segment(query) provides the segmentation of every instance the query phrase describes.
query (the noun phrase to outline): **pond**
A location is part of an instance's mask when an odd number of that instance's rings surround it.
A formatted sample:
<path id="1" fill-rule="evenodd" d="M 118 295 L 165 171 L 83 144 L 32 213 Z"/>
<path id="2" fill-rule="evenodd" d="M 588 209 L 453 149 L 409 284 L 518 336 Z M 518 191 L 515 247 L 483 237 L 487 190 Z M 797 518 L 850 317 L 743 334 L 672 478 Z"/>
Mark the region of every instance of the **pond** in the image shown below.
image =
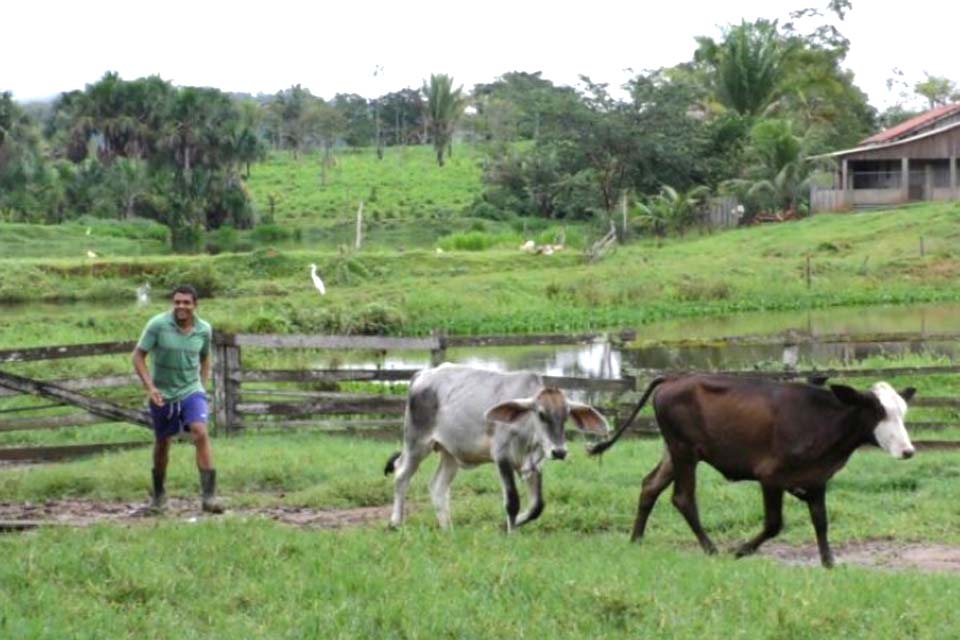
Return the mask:
<path id="1" fill-rule="evenodd" d="M 481 347 L 450 349 L 446 354 L 446 360 L 501 370 L 529 369 L 552 375 L 598 378 L 618 378 L 627 369 L 647 368 L 702 369 L 748 368 L 761 364 L 783 363 L 784 351 L 780 346 L 750 345 L 687 347 L 653 345 L 623 350 L 612 347 L 602 340 L 594 344 L 515 347 Z M 638 327 L 638 338 L 645 341 L 662 341 L 716 338 L 747 335 L 766 336 L 791 332 L 804 335 L 903 333 L 943 333 L 960 332 L 960 302 L 918 305 L 835 308 L 796 312 L 758 312 L 662 321 Z M 934 352 L 954 359 L 958 356 L 956 343 L 927 341 L 908 344 L 883 343 L 852 345 L 834 344 L 800 345 L 795 352 L 787 355 L 803 362 L 854 362 L 875 353 Z M 380 367 L 394 369 L 420 368 L 429 365 L 431 355 L 426 352 L 393 352 L 377 359 L 362 353 L 324 356 L 309 364 L 319 368 L 329 367 L 334 362 L 339 366 L 358 368 Z M 141 308 L 117 309 L 115 304 L 81 304 L 64 305 L 38 304 L 8 306 L 6 310 L 15 312 L 18 322 L 43 322 L 53 314 L 60 314 L 67 310 L 79 317 L 99 311 L 145 313 Z"/>
<path id="2" fill-rule="evenodd" d="M 834 344 L 801 345 L 786 355 L 780 345 L 746 345 L 694 347 L 654 346 L 622 350 L 600 341 L 596 344 L 525 347 L 487 347 L 447 350 L 447 360 L 502 370 L 528 369 L 554 375 L 596 378 L 618 378 L 625 368 L 728 369 L 747 368 L 763 363 L 782 363 L 785 356 L 804 362 L 855 362 L 873 354 L 938 353 L 954 359 L 958 356 L 956 343 L 927 341 L 911 343 Z M 639 328 L 638 337 L 650 341 L 713 338 L 745 335 L 768 336 L 790 332 L 805 335 L 904 333 L 960 333 L 960 303 L 939 303 L 926 305 L 837 308 L 797 312 L 764 312 L 656 322 Z M 376 361 L 349 359 L 344 365 L 353 367 L 418 368 L 429 365 L 429 353 L 396 353 Z"/>

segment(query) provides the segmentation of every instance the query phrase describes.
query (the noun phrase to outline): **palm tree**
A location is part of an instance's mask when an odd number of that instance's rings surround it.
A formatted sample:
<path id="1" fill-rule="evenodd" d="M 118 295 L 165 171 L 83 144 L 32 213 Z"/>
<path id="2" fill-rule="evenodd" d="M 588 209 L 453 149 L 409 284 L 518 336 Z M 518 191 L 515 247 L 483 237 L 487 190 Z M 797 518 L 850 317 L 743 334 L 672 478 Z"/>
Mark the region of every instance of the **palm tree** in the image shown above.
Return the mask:
<path id="1" fill-rule="evenodd" d="M 635 219 L 650 230 L 658 237 L 664 237 L 668 231 L 674 231 L 681 234 L 688 228 L 696 223 L 700 206 L 710 194 L 709 188 L 702 186 L 694 187 L 685 192 L 678 191 L 670 186 L 666 185 L 661 188 L 660 193 L 650 198 L 645 202 L 640 202 L 635 205 Z"/>
<path id="2" fill-rule="evenodd" d="M 462 86 L 454 90 L 452 77 L 442 74 L 432 74 L 429 84 L 424 84 L 423 91 L 427 100 L 427 128 L 436 153 L 437 161 L 439 166 L 444 167 L 444 153 L 451 145 L 453 133 L 457 122 L 466 105 L 466 101 L 462 94 Z"/>
<path id="3" fill-rule="evenodd" d="M 744 22 L 726 32 L 723 41 L 718 44 L 709 38 L 698 38 L 699 46 L 695 54 L 696 61 L 706 64 L 711 70 L 717 96 L 724 105 L 745 116 L 758 116 L 776 100 L 785 72 L 785 62 L 793 46 L 778 33 L 777 23 L 761 19 L 753 23 Z"/>
<path id="4" fill-rule="evenodd" d="M 751 143 L 749 152 L 754 156 L 756 162 L 748 169 L 746 177 L 727 181 L 723 186 L 724 190 L 738 194 L 742 200 L 753 205 L 754 209 L 792 210 L 796 212 L 810 184 L 811 164 L 804 156 L 803 140 L 794 134 L 791 120 L 767 119 L 755 125 L 750 134 Z"/>

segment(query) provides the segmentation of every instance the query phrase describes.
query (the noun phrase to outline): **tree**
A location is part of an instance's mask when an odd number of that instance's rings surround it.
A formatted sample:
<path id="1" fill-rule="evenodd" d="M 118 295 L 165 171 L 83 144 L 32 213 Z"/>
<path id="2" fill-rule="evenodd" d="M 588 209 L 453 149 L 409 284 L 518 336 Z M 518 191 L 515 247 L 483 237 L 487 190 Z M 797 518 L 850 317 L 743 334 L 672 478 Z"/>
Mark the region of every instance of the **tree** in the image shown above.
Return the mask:
<path id="1" fill-rule="evenodd" d="M 809 188 L 810 163 L 806 158 L 803 142 L 794 132 L 791 120 L 769 119 L 758 122 L 750 132 L 751 144 L 749 151 L 753 161 L 743 178 L 733 179 L 724 184 L 724 190 L 738 194 L 754 213 L 758 210 L 799 211 Z"/>
<path id="2" fill-rule="evenodd" d="M 914 91 L 928 101 L 928 105 L 930 109 L 947 104 L 953 101 L 960 100 L 955 83 L 947 78 L 939 76 L 932 76 L 925 73 L 926 79 L 914 85 Z"/>
<path id="3" fill-rule="evenodd" d="M 426 98 L 427 114 L 427 125 L 430 138 L 436 152 L 437 163 L 440 167 L 444 167 L 444 153 L 451 147 L 453 134 L 457 123 L 466 105 L 466 101 L 462 94 L 462 87 L 453 90 L 453 78 L 444 74 L 431 74 L 429 84 L 425 83 L 423 89 Z"/>
<path id="4" fill-rule="evenodd" d="M 318 142 L 323 150 L 322 171 L 322 183 L 326 184 L 326 172 L 333 163 L 332 150 L 338 139 L 343 134 L 347 127 L 347 121 L 343 114 L 333 106 L 318 99 L 311 102 L 305 111 L 304 118 L 306 122 L 305 127 Z"/>
<path id="5" fill-rule="evenodd" d="M 700 207 L 704 203 L 710 192 L 708 188 L 702 186 L 694 187 L 685 192 L 678 191 L 672 187 L 666 185 L 661 188 L 659 193 L 636 204 L 634 208 L 634 219 L 643 227 L 649 230 L 658 237 L 666 236 L 668 231 L 673 231 L 682 235 L 684 231 L 696 223 Z"/>
<path id="6" fill-rule="evenodd" d="M 335 95 L 331 103 L 332 108 L 336 111 L 342 124 L 338 133 L 346 144 L 353 147 L 369 146 L 377 142 L 377 124 L 371 112 L 371 105 L 366 98 L 356 94 L 340 94 Z"/>
<path id="7" fill-rule="evenodd" d="M 778 32 L 777 22 L 761 19 L 751 23 L 744 21 L 739 25 L 726 30 L 720 44 L 707 37 L 697 38 L 698 48 L 695 54 L 695 61 L 708 67 L 711 71 L 711 80 L 717 96 L 724 105 L 745 116 L 758 116 L 779 97 L 780 84 L 784 76 L 784 63 L 794 44 L 781 38 Z"/>
<path id="8" fill-rule="evenodd" d="M 385 145 L 418 144 L 424 142 L 420 133 L 424 128 L 423 121 L 426 111 L 421 92 L 408 88 L 400 91 L 392 92 L 380 97 L 376 101 L 380 109 L 380 117 L 383 124 L 382 138 Z"/>

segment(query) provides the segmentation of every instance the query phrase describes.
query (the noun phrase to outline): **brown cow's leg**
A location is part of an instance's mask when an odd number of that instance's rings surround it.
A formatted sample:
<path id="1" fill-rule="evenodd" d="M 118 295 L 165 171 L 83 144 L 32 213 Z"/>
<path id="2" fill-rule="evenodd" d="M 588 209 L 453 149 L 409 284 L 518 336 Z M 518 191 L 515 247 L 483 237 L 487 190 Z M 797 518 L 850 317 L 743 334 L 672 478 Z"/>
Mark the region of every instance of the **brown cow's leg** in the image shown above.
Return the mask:
<path id="1" fill-rule="evenodd" d="M 703 550 L 708 554 L 716 554 L 716 548 L 703 529 L 700 523 L 695 493 L 696 483 L 696 461 L 684 460 L 677 460 L 674 455 L 675 478 L 674 483 L 674 491 L 672 499 L 674 505 L 680 511 L 695 534 Z"/>
<path id="2" fill-rule="evenodd" d="M 825 501 L 826 487 L 817 487 L 819 488 L 810 489 L 804 497 L 808 505 L 811 518 L 816 534 L 822 565 L 826 568 L 832 568 L 834 565 L 834 559 L 828 542 L 827 535 L 828 526 Z"/>
<path id="3" fill-rule="evenodd" d="M 754 553 L 763 542 L 775 536 L 781 531 L 783 524 L 782 514 L 783 498 L 783 489 L 762 485 L 765 512 L 763 529 L 757 536 L 746 542 L 737 549 L 735 553 L 736 557 L 743 557 Z"/>
<path id="4" fill-rule="evenodd" d="M 631 542 L 639 542 L 643 537 L 647 521 L 652 510 L 661 493 L 668 487 L 673 480 L 673 465 L 668 451 L 665 451 L 663 458 L 651 472 L 644 478 L 638 506 L 638 510 L 631 537 Z"/>

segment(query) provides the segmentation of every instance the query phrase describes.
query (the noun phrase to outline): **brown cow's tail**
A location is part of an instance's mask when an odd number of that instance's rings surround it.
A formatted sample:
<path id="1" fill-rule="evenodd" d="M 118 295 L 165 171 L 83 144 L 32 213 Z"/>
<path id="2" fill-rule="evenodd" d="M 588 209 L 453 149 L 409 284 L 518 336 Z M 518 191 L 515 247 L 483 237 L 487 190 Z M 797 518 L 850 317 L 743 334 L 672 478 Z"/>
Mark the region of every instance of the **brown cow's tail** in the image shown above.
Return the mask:
<path id="1" fill-rule="evenodd" d="M 633 423 L 637 415 L 652 394 L 655 388 L 666 381 L 667 377 L 656 377 L 648 386 L 646 390 L 630 416 L 617 430 L 611 438 L 605 441 L 590 446 L 587 450 L 589 455 L 597 455 L 602 453 L 614 445 L 621 436 Z"/>

